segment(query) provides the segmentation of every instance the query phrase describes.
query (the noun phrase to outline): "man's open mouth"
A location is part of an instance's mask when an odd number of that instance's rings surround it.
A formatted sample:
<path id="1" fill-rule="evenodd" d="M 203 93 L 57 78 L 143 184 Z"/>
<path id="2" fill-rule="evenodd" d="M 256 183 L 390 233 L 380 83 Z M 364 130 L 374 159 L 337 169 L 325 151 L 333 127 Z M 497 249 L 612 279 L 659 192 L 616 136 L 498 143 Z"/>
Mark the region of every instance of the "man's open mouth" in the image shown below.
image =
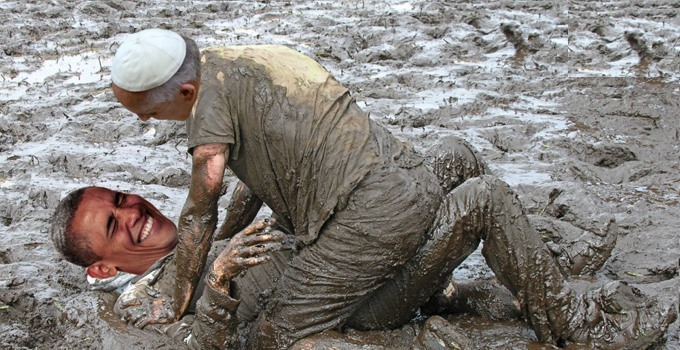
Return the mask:
<path id="1" fill-rule="evenodd" d="M 142 233 L 139 238 L 139 243 L 140 243 L 144 240 L 150 235 L 153 225 L 154 221 L 152 217 L 148 215 L 148 218 L 142 229 Z"/>

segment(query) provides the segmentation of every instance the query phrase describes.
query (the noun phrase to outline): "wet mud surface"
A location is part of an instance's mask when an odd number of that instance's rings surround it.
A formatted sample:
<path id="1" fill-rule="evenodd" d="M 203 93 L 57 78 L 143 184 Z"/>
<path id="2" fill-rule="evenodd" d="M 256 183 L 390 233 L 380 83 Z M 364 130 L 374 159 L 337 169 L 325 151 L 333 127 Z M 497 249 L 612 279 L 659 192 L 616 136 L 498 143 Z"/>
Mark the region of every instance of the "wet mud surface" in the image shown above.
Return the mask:
<path id="1" fill-rule="evenodd" d="M 111 313 L 112 295 L 88 290 L 83 270 L 58 259 L 47 234 L 49 216 L 62 195 L 77 188 L 91 184 L 140 193 L 176 221 L 188 189 L 190 162 L 184 125 L 167 122 L 140 122 L 117 103 L 109 89 L 111 57 L 126 34 L 150 27 L 169 28 L 194 37 L 200 45 L 285 44 L 315 58 L 350 89 L 362 106 L 400 138 L 412 142 L 417 149 L 426 150 L 447 134 L 459 136 L 473 144 L 489 163 L 491 170 L 514 188 L 530 214 L 551 216 L 585 229 L 603 212 L 615 217 L 619 226 L 618 245 L 596 279 L 627 281 L 663 299 L 678 298 L 680 243 L 680 83 L 680 4 L 673 0 L 480 2 L 368 1 L 229 1 L 158 2 L 146 1 L 7 1 L 0 3 L 0 270 L 0 349 L 174 349 L 182 346 L 161 335 L 128 327 Z M 465 313 L 446 313 L 424 325 L 421 319 L 394 331 L 361 333 L 350 331 L 351 343 L 339 346 L 337 335 L 324 333 L 298 345 L 300 349 L 324 347 L 378 349 L 411 348 L 414 338 L 420 337 L 420 344 L 439 344 L 459 334 L 471 348 L 537 349 L 550 347 L 535 343 L 532 330 L 508 311 L 505 319 L 494 319 L 483 303 L 465 300 Z M 462 281 L 492 277 L 481 256 L 476 253 L 453 274 Z M 674 323 L 657 349 L 680 349 L 678 322 Z M 227 192 L 236 187 L 235 177 L 227 176 Z"/>

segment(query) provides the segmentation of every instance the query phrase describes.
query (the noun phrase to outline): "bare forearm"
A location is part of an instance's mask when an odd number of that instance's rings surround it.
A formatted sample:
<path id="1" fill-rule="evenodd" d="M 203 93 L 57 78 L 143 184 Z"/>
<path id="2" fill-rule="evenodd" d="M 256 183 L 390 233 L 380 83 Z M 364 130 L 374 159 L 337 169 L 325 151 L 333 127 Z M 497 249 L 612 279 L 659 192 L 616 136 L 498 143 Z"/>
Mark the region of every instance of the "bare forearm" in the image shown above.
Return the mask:
<path id="1" fill-rule="evenodd" d="M 217 211 L 208 209 L 208 212 L 200 214 L 187 211 L 180 218 L 179 227 L 183 228 L 180 232 L 180 239 L 176 251 L 177 274 L 176 279 L 173 302 L 173 308 L 177 317 L 181 316 L 187 308 L 199 279 L 204 269 L 207 256 L 210 249 L 212 234 L 216 226 Z"/>
<path id="2" fill-rule="evenodd" d="M 187 308 L 205 265 L 207 255 L 209 251 L 213 232 L 216 226 L 217 212 L 217 202 L 220 192 L 227 154 L 226 145 L 220 144 L 211 144 L 195 147 L 193 156 L 192 177 L 191 187 L 178 224 L 179 241 L 176 251 L 177 274 L 173 300 L 173 307 L 176 318 L 180 318 Z"/>

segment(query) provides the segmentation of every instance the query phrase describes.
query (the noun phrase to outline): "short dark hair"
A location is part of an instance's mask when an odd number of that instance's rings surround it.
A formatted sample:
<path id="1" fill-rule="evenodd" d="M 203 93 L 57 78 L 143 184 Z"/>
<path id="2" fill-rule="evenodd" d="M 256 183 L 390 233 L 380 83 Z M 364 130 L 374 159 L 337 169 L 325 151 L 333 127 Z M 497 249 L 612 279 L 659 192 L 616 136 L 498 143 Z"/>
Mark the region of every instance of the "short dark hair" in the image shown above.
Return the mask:
<path id="1" fill-rule="evenodd" d="M 74 218 L 77 210 L 82 201 L 83 196 L 86 190 L 93 187 L 84 187 L 71 192 L 61 200 L 51 218 L 50 237 L 55 247 L 61 254 L 64 259 L 74 264 L 85 267 L 89 266 L 97 261 L 102 259 L 92 251 L 89 242 L 86 238 L 86 235 L 78 235 L 74 232 L 72 227 Z"/>

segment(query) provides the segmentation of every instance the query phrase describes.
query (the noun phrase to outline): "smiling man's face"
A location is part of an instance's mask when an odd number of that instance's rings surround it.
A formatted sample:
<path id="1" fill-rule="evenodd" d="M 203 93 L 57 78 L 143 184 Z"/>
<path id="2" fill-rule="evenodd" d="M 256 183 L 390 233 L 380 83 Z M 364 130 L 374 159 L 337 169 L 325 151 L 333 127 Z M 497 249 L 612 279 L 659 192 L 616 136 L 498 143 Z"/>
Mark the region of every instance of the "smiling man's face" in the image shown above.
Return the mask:
<path id="1" fill-rule="evenodd" d="M 161 213 L 150 203 L 140 196 L 113 191 L 105 188 L 94 187 L 86 189 L 73 219 L 71 228 L 75 235 L 86 235 L 92 251 L 102 258 L 88 268 L 88 274 L 94 277 L 109 277 L 117 271 L 121 271 L 140 274 L 146 271 L 155 261 L 171 252 L 177 243 L 176 225 Z"/>

